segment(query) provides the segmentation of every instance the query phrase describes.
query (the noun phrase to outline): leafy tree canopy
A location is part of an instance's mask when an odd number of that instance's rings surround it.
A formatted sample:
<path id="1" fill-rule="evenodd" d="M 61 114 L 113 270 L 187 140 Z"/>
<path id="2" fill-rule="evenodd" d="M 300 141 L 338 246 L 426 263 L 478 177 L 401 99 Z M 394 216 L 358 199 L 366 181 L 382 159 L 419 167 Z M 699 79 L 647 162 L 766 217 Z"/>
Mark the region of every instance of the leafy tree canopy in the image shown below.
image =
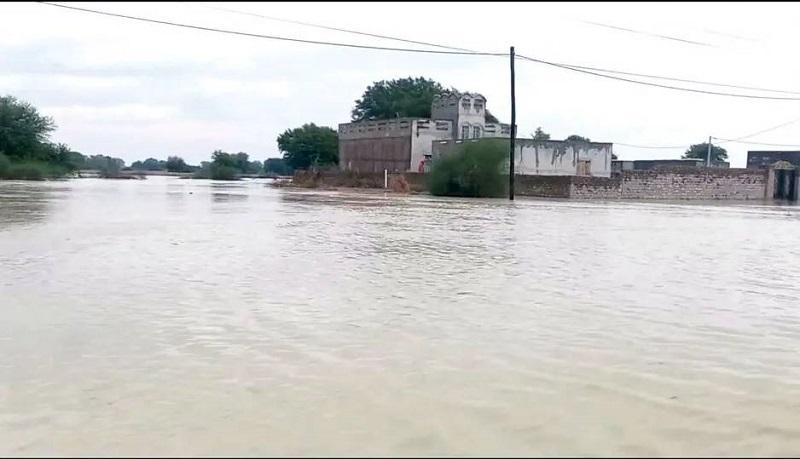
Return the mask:
<path id="1" fill-rule="evenodd" d="M 439 83 L 433 80 L 422 77 L 410 77 L 385 81 L 387 80 L 378 81 L 367 87 L 361 98 L 356 101 L 356 105 L 351 114 L 352 121 L 359 121 L 375 119 L 390 119 L 400 117 L 430 118 L 433 99 L 437 95 L 454 94 L 459 96 L 462 92 L 454 88 L 446 89 Z M 487 123 L 499 123 L 498 119 L 487 109 L 485 117 Z"/>
<path id="2" fill-rule="evenodd" d="M 591 141 L 588 137 L 584 137 L 579 135 L 572 134 L 574 135 L 567 136 L 566 141 L 581 142 L 591 142 Z"/>
<path id="3" fill-rule="evenodd" d="M 0 97 L 0 150 L 12 161 L 16 159 L 44 159 L 51 153 L 47 148 L 43 148 L 50 134 L 56 127 L 52 118 L 39 114 L 36 108 L 27 102 L 21 101 L 12 96 Z"/>
<path id="4" fill-rule="evenodd" d="M 707 158 L 708 148 L 708 142 L 691 145 L 689 149 L 682 156 L 683 159 L 701 159 L 705 160 Z M 724 148 L 712 144 L 711 155 L 711 162 L 722 162 L 727 161 L 728 157 L 727 152 Z"/>
<path id="5" fill-rule="evenodd" d="M 278 146 L 288 166 L 294 169 L 307 169 L 311 167 L 321 167 L 338 164 L 338 135 L 336 131 L 328 127 L 318 126 L 313 123 L 308 123 L 299 128 L 287 130 L 277 138 Z"/>
<path id="6" fill-rule="evenodd" d="M 532 134 L 532 139 L 536 141 L 543 141 L 550 140 L 551 137 L 549 133 L 544 132 L 541 127 L 537 127 L 533 135 Z"/>

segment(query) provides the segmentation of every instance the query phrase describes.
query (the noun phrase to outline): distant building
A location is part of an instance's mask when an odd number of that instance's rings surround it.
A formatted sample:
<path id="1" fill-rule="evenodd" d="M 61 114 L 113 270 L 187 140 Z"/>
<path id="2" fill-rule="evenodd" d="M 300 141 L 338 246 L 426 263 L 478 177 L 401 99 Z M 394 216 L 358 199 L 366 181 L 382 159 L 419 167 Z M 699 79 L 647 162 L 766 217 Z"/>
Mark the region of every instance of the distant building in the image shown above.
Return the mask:
<path id="1" fill-rule="evenodd" d="M 515 146 L 515 173 L 521 175 L 589 176 L 604 177 L 610 177 L 613 149 L 613 143 L 573 141 L 559 141 L 555 140 L 537 141 L 530 139 L 517 139 Z M 440 140 L 433 143 L 433 158 L 449 153 L 465 140 Z M 475 141 L 471 139 L 465 141 Z"/>
<path id="2" fill-rule="evenodd" d="M 486 98 L 479 94 L 465 93 L 440 96 L 433 98 L 431 119 L 403 118 L 345 123 L 338 125 L 340 169 L 361 172 L 382 172 L 386 170 L 393 172 L 419 171 L 432 156 L 432 146 L 435 140 L 472 139 L 487 137 L 510 137 L 510 125 L 498 123 L 486 123 Z"/>
<path id="3" fill-rule="evenodd" d="M 746 168 L 755 169 L 766 169 L 780 161 L 787 162 L 796 167 L 800 166 L 800 151 L 748 151 L 747 164 Z"/>
<path id="4" fill-rule="evenodd" d="M 671 168 L 699 168 L 706 167 L 706 160 L 702 159 L 688 158 L 690 159 L 675 159 L 653 160 L 612 160 L 612 173 L 620 173 L 624 171 L 632 171 L 655 170 Z M 720 168 L 729 168 L 730 164 L 727 162 L 712 161 L 711 167 Z"/>

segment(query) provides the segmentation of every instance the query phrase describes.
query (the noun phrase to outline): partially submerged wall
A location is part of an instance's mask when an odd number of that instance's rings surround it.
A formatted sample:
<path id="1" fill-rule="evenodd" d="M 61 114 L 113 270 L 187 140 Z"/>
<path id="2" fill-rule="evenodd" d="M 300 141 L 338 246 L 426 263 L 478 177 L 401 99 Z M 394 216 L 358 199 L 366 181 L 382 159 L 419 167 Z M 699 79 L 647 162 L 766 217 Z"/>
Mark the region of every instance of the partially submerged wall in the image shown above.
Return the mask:
<path id="1" fill-rule="evenodd" d="M 612 200 L 623 199 L 654 200 L 762 200 L 766 198 L 768 175 L 767 170 L 703 168 L 699 169 L 680 169 L 649 171 L 627 171 L 609 178 L 597 177 L 516 175 L 515 180 L 515 195 L 522 196 L 553 198 L 596 199 Z M 329 187 L 384 188 L 384 173 L 359 173 L 344 171 L 320 172 L 310 172 L 298 171 L 293 181 L 297 186 Z M 389 189 L 420 192 L 427 191 L 426 174 L 406 172 L 402 173 L 389 173 Z"/>
<path id="2" fill-rule="evenodd" d="M 622 175 L 621 194 L 623 199 L 676 199 L 699 200 L 757 200 L 764 199 L 766 192 L 767 172 L 759 170 L 737 169 L 705 168 L 701 169 L 680 169 L 649 171 L 635 171 L 627 172 Z"/>
<path id="3" fill-rule="evenodd" d="M 586 177 L 573 177 L 569 197 L 581 199 L 621 199 L 662 200 L 765 200 L 768 175 L 766 171 L 747 169 L 695 168 L 675 168 L 649 171 L 627 171 L 610 178 Z"/>

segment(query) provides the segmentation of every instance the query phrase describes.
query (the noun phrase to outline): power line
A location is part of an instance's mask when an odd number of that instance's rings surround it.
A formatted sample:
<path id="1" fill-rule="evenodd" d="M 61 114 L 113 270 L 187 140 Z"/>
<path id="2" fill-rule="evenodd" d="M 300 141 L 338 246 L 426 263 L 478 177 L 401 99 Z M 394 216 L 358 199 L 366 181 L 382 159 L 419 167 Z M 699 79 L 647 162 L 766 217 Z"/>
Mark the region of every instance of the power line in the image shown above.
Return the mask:
<path id="1" fill-rule="evenodd" d="M 421 41 L 417 41 L 403 38 L 377 34 L 323 25 L 288 19 L 249 12 L 200 4 L 198 6 L 209 9 L 243 15 L 252 16 L 279 22 L 294 24 L 323 29 L 384 39 L 439 48 L 472 53 L 478 53 L 478 51 Z"/>
<path id="2" fill-rule="evenodd" d="M 639 34 L 681 42 L 701 46 L 712 47 L 716 47 L 716 45 L 703 42 L 694 41 L 675 37 L 637 30 L 601 23 L 589 21 L 583 21 L 584 23 L 601 27 L 609 28 L 632 33 Z"/>
<path id="3" fill-rule="evenodd" d="M 686 145 L 676 146 L 651 146 L 631 144 L 624 143 L 618 142 L 614 142 L 614 145 L 626 146 L 627 147 L 645 149 L 683 149 L 687 147 Z"/>
<path id="4" fill-rule="evenodd" d="M 775 130 L 788 125 L 793 124 L 800 121 L 800 118 L 798 118 L 793 120 L 768 128 L 758 131 L 754 133 L 739 137 L 729 141 L 739 141 L 745 139 L 750 138 L 763 133 Z M 719 143 L 724 143 L 728 142 L 727 140 Z"/>
<path id="5" fill-rule="evenodd" d="M 199 4 L 197 6 L 209 9 L 250 16 L 281 22 L 323 29 L 396 41 L 423 45 L 451 50 L 477 53 L 480 51 L 428 42 L 418 41 L 392 36 L 375 34 L 351 29 L 347 29 L 270 16 L 256 13 Z M 666 80 L 700 84 L 714 86 L 779 93 L 800 95 L 800 91 L 779 90 L 752 86 L 745 86 L 681 78 L 639 73 L 571 64 L 562 64 L 570 67 L 601 72 Z M 591 23 L 595 25 L 602 25 L 598 23 Z M 617 28 L 615 26 L 607 26 Z"/>
<path id="6" fill-rule="evenodd" d="M 506 56 L 506 53 L 493 53 L 473 51 L 460 51 L 464 48 L 456 48 L 425 42 L 415 42 L 420 44 L 424 43 L 429 46 L 453 49 L 449 51 L 375 46 L 302 39 L 269 35 L 258 34 L 200 26 L 146 18 L 58 4 L 49 2 L 37 2 L 46 5 L 107 16 L 198 30 L 235 35 L 300 43 L 377 50 L 452 55 L 499 56 Z M 704 94 L 746 98 L 773 100 L 800 100 L 800 98 L 776 97 L 716 92 L 658 84 L 601 74 L 585 69 L 593 69 L 589 67 L 563 64 L 523 56 L 518 54 L 518 58 L 592 75 L 631 83 Z M 596 70 L 610 73 L 629 74 L 634 75 L 630 72 L 624 72 L 605 69 L 593 68 Z M 660 77 L 652 75 L 637 74 L 644 77 L 678 80 L 670 77 Z M 414 41 L 396 37 L 382 36 L 382 38 L 410 42 Z M 700 83 L 734 87 L 734 85 L 726 85 L 707 82 L 697 82 Z M 339 30 L 350 33 L 367 34 L 351 30 L 341 29 Z M 786 91 L 770 90 L 759 88 L 759 90 L 782 92 Z M 317 27 L 328 27 L 313 24 Z"/>
<path id="7" fill-rule="evenodd" d="M 745 144 L 760 145 L 770 146 L 791 147 L 796 147 L 800 148 L 800 145 L 788 144 L 769 143 L 757 142 L 740 141 L 735 139 L 728 139 L 713 137 L 715 139 L 719 140 L 723 140 L 727 142 L 733 142 Z"/>
<path id="8" fill-rule="evenodd" d="M 717 83 L 705 81 L 662 76 L 657 75 L 636 73 L 602 68 L 568 64 L 561 64 L 571 67 L 580 69 L 597 71 L 609 73 L 658 79 L 700 84 L 712 86 L 727 87 L 739 89 L 755 90 L 759 91 L 800 95 L 800 91 L 793 91 L 772 89 L 759 87 L 735 85 L 731 84 Z"/>
<path id="9" fill-rule="evenodd" d="M 300 43 L 374 50 L 425 53 L 431 54 L 452 55 L 495 56 L 507 56 L 507 53 L 496 53 L 453 51 L 419 49 L 407 48 L 382 47 L 378 46 L 311 40 L 243 32 L 194 25 L 139 17 L 85 8 L 64 5 L 48 2 L 36 2 L 47 5 L 72 10 L 96 14 L 145 22 L 184 28 L 256 38 L 267 39 Z"/>
<path id="10" fill-rule="evenodd" d="M 588 74 L 604 78 L 622 81 L 637 84 L 662 88 L 703 94 L 744 98 L 774 100 L 785 100 L 798 101 L 800 98 L 792 97 L 780 97 L 753 95 L 733 93 L 727 93 L 689 88 L 667 85 L 607 75 L 571 66 L 529 57 L 517 54 L 519 58 L 533 62 L 540 63 L 577 72 Z"/>

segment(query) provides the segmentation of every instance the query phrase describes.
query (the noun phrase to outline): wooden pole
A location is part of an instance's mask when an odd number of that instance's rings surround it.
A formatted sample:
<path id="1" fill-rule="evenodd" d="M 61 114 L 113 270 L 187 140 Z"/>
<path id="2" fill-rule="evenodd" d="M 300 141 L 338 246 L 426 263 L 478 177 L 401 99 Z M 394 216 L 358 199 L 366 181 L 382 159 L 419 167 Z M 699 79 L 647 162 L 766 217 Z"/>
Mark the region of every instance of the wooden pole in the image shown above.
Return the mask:
<path id="1" fill-rule="evenodd" d="M 510 65 L 511 87 L 511 118 L 509 164 L 509 199 L 513 201 L 514 200 L 515 156 L 516 117 L 515 90 L 515 51 L 514 46 L 510 46 Z"/>

